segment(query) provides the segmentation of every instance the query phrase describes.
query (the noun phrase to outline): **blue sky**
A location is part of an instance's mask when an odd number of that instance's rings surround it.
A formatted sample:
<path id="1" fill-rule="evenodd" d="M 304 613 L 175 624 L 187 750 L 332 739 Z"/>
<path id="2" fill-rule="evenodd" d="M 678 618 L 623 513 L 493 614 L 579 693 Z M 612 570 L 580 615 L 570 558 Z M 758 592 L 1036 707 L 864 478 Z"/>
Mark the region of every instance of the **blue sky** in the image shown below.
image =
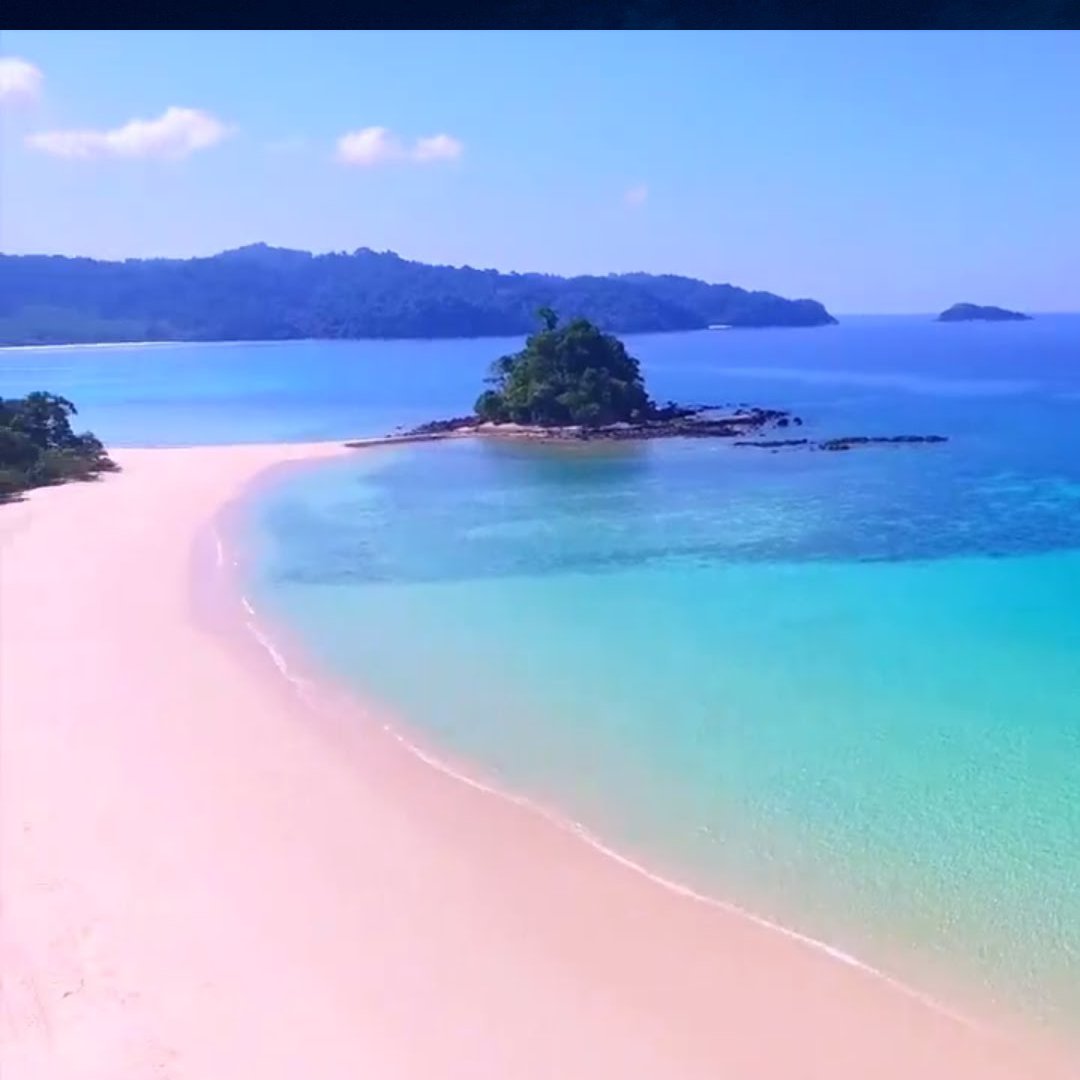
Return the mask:
<path id="1" fill-rule="evenodd" d="M 567 273 L 639 270 L 682 273 L 821 300 L 836 312 L 935 311 L 961 299 L 1038 311 L 1080 310 L 1080 33 L 657 33 L 123 32 L 4 31 L 0 39 L 0 237 L 2 250 L 107 257 L 206 254 L 258 240 L 319 251 L 371 247 L 426 261 Z"/>

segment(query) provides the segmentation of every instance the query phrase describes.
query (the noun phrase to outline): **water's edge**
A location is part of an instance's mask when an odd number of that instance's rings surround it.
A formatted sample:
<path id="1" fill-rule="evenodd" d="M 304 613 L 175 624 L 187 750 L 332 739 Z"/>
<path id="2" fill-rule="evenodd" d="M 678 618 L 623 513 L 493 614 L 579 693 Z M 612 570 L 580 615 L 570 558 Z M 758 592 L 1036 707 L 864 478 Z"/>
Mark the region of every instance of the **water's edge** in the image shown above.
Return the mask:
<path id="1" fill-rule="evenodd" d="M 909 999 L 965 1027 L 1004 1041 L 1012 1037 L 1000 1024 L 983 1018 L 981 1009 L 962 1010 L 868 962 L 844 948 L 809 935 L 651 869 L 646 862 L 611 845 L 581 822 L 565 816 L 556 808 L 491 782 L 474 763 L 450 760 L 419 737 L 407 718 L 358 697 L 355 689 L 320 663 L 288 627 L 260 612 L 247 594 L 245 573 L 251 568 L 244 538 L 250 512 L 282 476 L 319 467 L 317 462 L 287 462 L 267 468 L 210 521 L 192 561 L 192 591 L 215 609 L 214 628 L 235 646 L 239 637 L 260 659 L 264 672 L 268 661 L 291 695 L 317 716 L 325 713 L 327 697 L 349 701 L 355 721 L 370 726 L 374 720 L 383 734 L 431 769 L 483 795 L 496 798 L 531 813 L 605 857 L 673 895 L 737 917 L 823 955 L 880 982 Z"/>

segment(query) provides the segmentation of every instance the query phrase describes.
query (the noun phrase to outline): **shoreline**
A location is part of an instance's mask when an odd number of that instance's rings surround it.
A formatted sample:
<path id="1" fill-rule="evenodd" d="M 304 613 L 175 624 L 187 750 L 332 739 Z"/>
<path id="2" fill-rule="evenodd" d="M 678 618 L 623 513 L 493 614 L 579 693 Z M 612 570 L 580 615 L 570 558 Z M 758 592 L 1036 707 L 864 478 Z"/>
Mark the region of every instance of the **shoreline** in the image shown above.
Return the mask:
<path id="1" fill-rule="evenodd" d="M 319 689 L 330 690 L 359 723 L 375 722 L 381 731 L 430 769 L 481 794 L 525 810 L 612 862 L 675 896 L 735 916 L 874 979 L 952 1021 L 989 1036 L 999 1035 L 986 1020 L 954 1007 L 863 959 L 842 947 L 810 935 L 652 869 L 638 857 L 621 850 L 582 823 L 543 802 L 503 786 L 482 775 L 483 770 L 441 752 L 419 737 L 406 718 L 358 697 L 356 691 L 306 652 L 301 642 L 280 621 L 261 614 L 242 586 L 244 556 L 236 543 L 237 518 L 258 494 L 258 489 L 273 481 L 273 474 L 292 468 L 304 468 L 303 462 L 297 466 L 271 467 L 220 513 L 211 528 L 215 568 L 222 582 L 222 596 L 235 610 L 223 612 L 224 622 L 238 622 L 308 710 L 320 712 Z M 428 441 L 432 436 L 416 436 L 393 440 L 397 442 Z M 386 438 L 371 440 L 372 448 L 386 443 Z M 461 434 L 433 436 L 438 438 L 469 437 Z M 227 635 L 236 631 L 226 625 L 222 629 Z"/>
<path id="2" fill-rule="evenodd" d="M 124 341 L 0 343 L 0 351 L 129 347 L 140 347 L 166 345 L 269 345 L 305 342 L 334 343 L 421 341 L 448 341 L 524 339 L 531 330 L 525 329 L 519 332 L 441 337 L 396 336 L 392 337 L 314 337 L 205 339 L 185 338 Z M 838 318 L 828 322 L 801 324 L 730 325 L 722 329 L 748 331 L 771 330 L 813 330 L 839 325 Z M 643 337 L 714 332 L 715 327 L 703 326 L 690 328 L 645 330 L 629 332 L 611 331 L 629 337 Z"/>
<path id="3" fill-rule="evenodd" d="M 739 918 L 872 978 L 957 1024 L 995 1038 L 1004 1038 L 993 1026 L 886 972 L 845 949 L 758 914 L 732 901 L 702 892 L 688 884 L 649 868 L 643 861 L 618 849 L 592 830 L 588 826 L 531 797 L 500 786 L 495 781 L 484 779 L 464 763 L 453 763 L 410 733 L 406 722 L 379 709 L 382 732 L 435 772 L 484 795 L 523 809 L 612 862 L 673 895 Z M 307 699 L 313 685 L 320 685 L 332 677 L 322 674 L 311 679 L 296 672 L 295 648 L 282 647 L 268 628 L 269 622 L 243 594 L 238 599 L 246 617 L 244 626 L 294 692 Z M 370 713 L 373 707 L 362 708 L 358 703 L 357 712 Z M 309 708 L 318 709 L 319 705 L 304 701 Z"/>
<path id="4" fill-rule="evenodd" d="M 138 348 L 192 344 L 228 344 L 228 342 L 209 342 L 203 343 L 162 339 L 139 341 L 35 343 L 19 344 L 0 344 L 0 352 L 31 351 L 61 351 L 85 349 Z M 236 342 L 240 344 L 251 344 L 255 342 Z"/>
<path id="5" fill-rule="evenodd" d="M 495 340 L 525 337 L 527 330 L 520 333 L 488 335 L 473 337 L 309 338 L 167 339 L 154 339 L 142 341 L 112 341 L 0 344 L 0 352 L 87 349 L 187 345 L 270 345 L 306 342 L 333 343 L 428 341 Z M 939 312 L 926 311 L 922 312 L 842 312 L 835 314 L 836 322 L 806 325 L 728 326 L 723 329 L 740 331 L 779 330 L 815 330 L 843 324 L 848 320 L 874 319 L 922 321 L 936 324 Z M 621 336 L 634 338 L 717 332 L 710 325 L 689 329 L 618 332 Z M 1027 322 L 1038 318 L 1080 317 L 1080 310 L 1068 311 L 1029 311 Z M 965 322 L 988 321 L 973 319 Z"/>
<path id="6" fill-rule="evenodd" d="M 7 1006 L 3 1036 L 13 1049 L 14 1080 L 118 1074 L 127 1062 L 158 1062 L 165 1076 L 251 1075 L 344 1077 L 366 1067 L 381 1076 L 714 1076 L 726 1069 L 752 1076 L 1030 1077 L 1044 1050 L 1011 1043 L 1011 1033 L 972 1031 L 930 1008 L 930 999 L 838 950 L 658 876 L 551 810 L 459 771 L 318 672 L 247 601 L 246 642 L 240 642 L 240 591 L 208 587 L 201 619 L 192 594 L 210 559 L 238 587 L 223 521 L 276 471 L 347 453 L 338 443 L 116 452 L 130 470 L 96 484 L 36 491 L 0 525 L 5 626 L 20 612 L 29 630 L 3 658 L 5 815 L 3 899 L 13 915 L 15 1007 Z M 71 568 L 49 560 L 79 526 L 105 517 L 112 532 L 89 533 Z M 91 733 L 62 719 L 84 699 L 99 726 Z M 66 659 L 77 669 L 70 688 L 38 679 Z M 87 934 L 108 953 L 107 963 L 71 963 L 87 946 Z M 129 908 L 134 896 L 166 919 L 148 923 Z M 308 702 L 289 690 L 295 652 Z M 1047 1059 L 1040 1076 L 1069 1076 L 1064 1063 Z M 84 849 L 105 823 L 113 845 Z M 304 986 L 303 1006 L 280 986 Z M 76 757 L 66 768 L 54 754 L 61 747 Z"/>
<path id="7" fill-rule="evenodd" d="M 684 881 L 671 871 L 651 867 L 647 856 L 625 850 L 554 805 L 501 784 L 475 762 L 448 753 L 420 733 L 407 717 L 366 697 L 325 664 L 313 657 L 298 636 L 278 619 L 262 614 L 244 589 L 243 569 L 246 559 L 236 539 L 242 528 L 237 521 L 281 473 L 301 471 L 308 466 L 303 461 L 272 466 L 257 477 L 216 516 L 212 525 L 217 569 L 221 572 L 224 594 L 231 594 L 233 610 L 225 619 L 240 626 L 297 696 L 316 714 L 324 709 L 319 690 L 329 690 L 354 723 L 369 724 L 374 720 L 381 732 L 433 771 L 487 797 L 524 810 L 589 850 L 681 900 L 709 908 L 768 931 L 873 980 L 945 1018 L 983 1036 L 1006 1043 L 1018 1037 L 1014 1028 L 1024 1025 L 1026 1035 L 1038 1024 L 1023 1020 L 1008 1006 L 994 1010 L 972 993 L 961 1003 L 930 991 L 867 960 L 848 949 Z M 472 429 L 468 430 L 363 437 L 344 443 L 348 451 L 371 450 L 405 444 L 486 437 Z M 1080 1050 L 1078 1046 L 1076 1079 L 1080 1080 Z M 520 438 L 532 442 L 532 432 L 526 429 Z M 500 433 L 493 430 L 487 436 L 498 440 Z M 501 433 L 501 437 L 514 440 L 514 433 Z"/>

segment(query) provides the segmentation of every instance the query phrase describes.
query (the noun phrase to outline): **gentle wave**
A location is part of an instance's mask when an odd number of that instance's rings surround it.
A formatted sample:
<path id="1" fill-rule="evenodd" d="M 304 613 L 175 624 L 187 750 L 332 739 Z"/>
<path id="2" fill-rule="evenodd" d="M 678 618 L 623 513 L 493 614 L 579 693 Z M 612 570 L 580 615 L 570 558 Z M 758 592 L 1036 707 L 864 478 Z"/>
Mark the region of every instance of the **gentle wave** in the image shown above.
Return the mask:
<path id="1" fill-rule="evenodd" d="M 581 823 L 565 817 L 525 796 L 491 785 L 457 769 L 411 740 L 391 724 L 384 723 L 381 729 L 419 760 L 444 775 L 475 790 L 536 814 L 560 830 L 588 844 L 592 849 L 673 894 L 743 919 L 813 950 L 879 981 L 935 1012 L 970 1029 L 989 1035 L 999 1034 L 984 1024 L 952 1008 L 935 997 L 908 984 L 841 948 L 756 914 L 733 903 L 703 893 L 686 884 L 654 872 L 642 863 L 612 847 Z M 239 600 L 246 615 L 245 627 L 307 707 L 318 709 L 318 701 L 312 693 L 312 682 L 294 672 L 259 620 L 255 607 L 245 595 Z M 223 547 L 219 536 L 215 535 L 220 567 L 224 566 Z"/>

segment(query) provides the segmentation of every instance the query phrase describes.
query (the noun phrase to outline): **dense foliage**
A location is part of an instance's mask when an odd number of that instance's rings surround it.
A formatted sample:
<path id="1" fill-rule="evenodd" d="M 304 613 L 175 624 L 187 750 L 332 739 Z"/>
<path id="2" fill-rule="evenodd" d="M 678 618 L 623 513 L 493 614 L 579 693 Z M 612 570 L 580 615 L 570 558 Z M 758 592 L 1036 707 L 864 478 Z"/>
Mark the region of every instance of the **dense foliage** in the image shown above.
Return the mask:
<path id="1" fill-rule="evenodd" d="M 775 295 L 681 277 L 637 274 L 569 278 L 428 265 L 369 250 L 323 255 L 253 245 L 208 258 L 111 262 L 56 256 L 0 256 L 0 344 L 154 340 L 270 340 L 300 338 L 378 338 L 513 335 L 529 332 L 534 310 L 544 305 L 587 318 L 607 331 L 632 332 L 699 329 L 712 324 L 739 326 L 816 326 L 834 321 L 820 303 L 812 300 L 786 300 Z"/>
<path id="2" fill-rule="evenodd" d="M 23 398 L 0 398 L 0 499 L 8 498 L 24 489 L 74 480 L 95 479 L 101 472 L 114 470 L 118 467 L 106 454 L 102 443 L 89 432 L 77 434 L 71 428 L 70 417 L 76 414 L 75 406 L 65 398 L 45 392 L 34 392 Z"/>
<path id="3" fill-rule="evenodd" d="M 645 390 L 638 362 L 617 338 L 603 333 L 586 319 L 577 318 L 560 327 L 554 311 L 546 307 L 539 312 L 543 326 L 529 337 L 523 350 L 495 361 L 488 381 L 493 387 L 479 396 L 475 407 L 477 415 L 485 421 L 555 425 L 570 424 L 595 425 L 646 420 L 654 408 Z"/>

